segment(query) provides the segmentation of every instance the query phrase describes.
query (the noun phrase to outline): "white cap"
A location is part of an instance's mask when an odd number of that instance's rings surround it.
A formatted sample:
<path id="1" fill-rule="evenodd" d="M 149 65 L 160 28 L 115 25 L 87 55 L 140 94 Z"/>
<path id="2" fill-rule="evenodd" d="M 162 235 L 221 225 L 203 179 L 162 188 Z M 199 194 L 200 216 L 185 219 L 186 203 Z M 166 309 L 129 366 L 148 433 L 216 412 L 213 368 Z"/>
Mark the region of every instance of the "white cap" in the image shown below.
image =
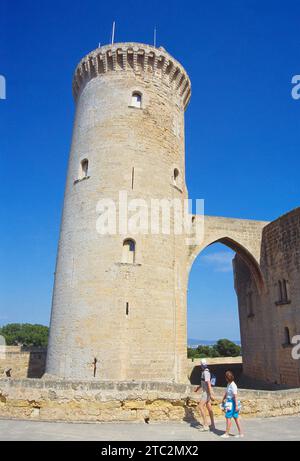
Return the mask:
<path id="1" fill-rule="evenodd" d="M 206 366 L 207 364 L 207 363 L 206 359 L 202 359 L 201 358 L 200 363 L 202 366 Z"/>

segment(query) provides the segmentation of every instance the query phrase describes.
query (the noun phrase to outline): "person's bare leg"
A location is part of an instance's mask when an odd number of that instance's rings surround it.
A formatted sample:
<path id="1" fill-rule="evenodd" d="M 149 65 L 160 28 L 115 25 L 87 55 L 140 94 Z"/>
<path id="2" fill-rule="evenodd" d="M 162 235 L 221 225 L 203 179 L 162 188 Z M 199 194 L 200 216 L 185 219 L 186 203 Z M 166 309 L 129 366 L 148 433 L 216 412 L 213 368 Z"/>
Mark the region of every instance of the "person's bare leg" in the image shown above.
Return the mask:
<path id="1" fill-rule="evenodd" d="M 226 433 L 229 435 L 230 430 L 232 422 L 231 418 L 226 418 Z"/>
<path id="2" fill-rule="evenodd" d="M 235 422 L 236 425 L 239 433 L 241 436 L 243 433 L 241 427 L 239 418 L 234 418 Z"/>
<path id="3" fill-rule="evenodd" d="M 202 401 L 199 403 L 199 407 L 200 411 L 203 421 L 203 426 L 208 426 L 207 418 L 205 410 L 205 403 L 206 402 Z"/>
<path id="4" fill-rule="evenodd" d="M 209 415 L 211 422 L 211 428 L 214 429 L 215 429 L 214 415 L 213 412 L 212 407 L 210 402 L 207 402 L 206 405 Z"/>

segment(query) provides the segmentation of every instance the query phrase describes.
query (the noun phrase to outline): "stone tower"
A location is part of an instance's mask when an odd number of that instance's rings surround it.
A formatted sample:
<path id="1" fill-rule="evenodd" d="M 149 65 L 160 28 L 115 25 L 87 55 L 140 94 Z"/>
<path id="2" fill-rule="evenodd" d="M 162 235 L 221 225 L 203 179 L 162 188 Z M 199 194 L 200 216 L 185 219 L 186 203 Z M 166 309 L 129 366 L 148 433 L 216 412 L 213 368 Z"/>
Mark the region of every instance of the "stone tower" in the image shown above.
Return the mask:
<path id="1" fill-rule="evenodd" d="M 185 288 L 186 278 L 185 255 L 186 249 L 180 235 L 150 234 L 132 236 L 129 232 L 103 235 L 97 232 L 98 202 L 102 199 L 109 199 L 118 203 L 120 191 L 125 191 L 129 199 L 185 199 L 187 195 L 185 182 L 184 115 L 191 93 L 190 81 L 183 67 L 163 49 L 137 43 L 120 43 L 99 48 L 84 57 L 76 68 L 73 84 L 73 92 L 76 103 L 76 111 L 67 178 L 56 268 L 46 372 L 51 375 L 74 379 L 186 381 L 186 335 Z"/>

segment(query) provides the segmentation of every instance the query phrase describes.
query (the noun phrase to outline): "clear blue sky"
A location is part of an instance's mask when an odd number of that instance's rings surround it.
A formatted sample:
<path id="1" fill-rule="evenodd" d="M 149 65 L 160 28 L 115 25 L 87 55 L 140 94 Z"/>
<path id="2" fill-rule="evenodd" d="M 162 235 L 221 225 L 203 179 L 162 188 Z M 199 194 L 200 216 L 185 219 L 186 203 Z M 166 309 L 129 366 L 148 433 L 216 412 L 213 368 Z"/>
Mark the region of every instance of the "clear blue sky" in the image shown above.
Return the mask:
<path id="1" fill-rule="evenodd" d="M 258 0 L 178 1 L 114 1 L 2 0 L 0 8 L 0 73 L 7 79 L 7 101 L 0 100 L 1 204 L 1 299 L 0 322 L 38 322 L 47 324 L 49 320 L 54 267 L 74 109 L 71 92 L 72 73 L 80 58 L 101 43 L 108 43 L 113 19 L 117 22 L 116 41 L 134 41 L 151 43 L 155 24 L 158 30 L 158 45 L 162 45 L 184 65 L 192 80 L 193 94 L 186 116 L 186 150 L 187 182 L 191 198 L 205 198 L 206 214 L 270 220 L 299 205 L 300 102 L 291 98 L 291 77 L 300 73 L 299 1 Z M 214 245 L 196 259 L 191 275 L 189 295 L 189 336 L 206 339 L 226 336 L 236 340 L 239 336 L 236 303 L 226 247 Z"/>

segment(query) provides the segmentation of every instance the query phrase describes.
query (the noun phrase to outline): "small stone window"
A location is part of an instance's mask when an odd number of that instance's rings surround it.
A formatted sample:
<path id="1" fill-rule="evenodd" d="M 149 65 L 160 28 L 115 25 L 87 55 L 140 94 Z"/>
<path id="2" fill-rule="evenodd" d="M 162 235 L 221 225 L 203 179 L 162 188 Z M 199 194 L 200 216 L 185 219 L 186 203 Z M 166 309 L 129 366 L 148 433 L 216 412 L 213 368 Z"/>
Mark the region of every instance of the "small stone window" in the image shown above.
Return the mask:
<path id="1" fill-rule="evenodd" d="M 142 108 L 142 94 L 139 92 L 134 92 L 132 93 L 131 102 L 131 107 L 140 108 Z"/>
<path id="2" fill-rule="evenodd" d="M 78 177 L 78 178 L 74 180 L 74 184 L 75 184 L 82 181 L 82 180 L 90 178 L 89 177 L 89 163 L 88 159 L 84 158 L 86 159 L 81 160 L 79 168 Z"/>
<path id="3" fill-rule="evenodd" d="M 180 190 L 181 190 L 181 179 L 180 172 L 178 168 L 174 168 L 172 175 L 173 185 Z"/>
<path id="4" fill-rule="evenodd" d="M 125 263 L 130 264 L 134 264 L 135 262 L 136 245 L 134 240 L 132 239 L 125 239 L 123 243 L 123 247 L 122 262 Z"/>
<path id="5" fill-rule="evenodd" d="M 173 178 L 175 186 L 176 185 L 178 185 L 179 177 L 179 170 L 176 168 L 175 167 L 173 174 Z"/>
<path id="6" fill-rule="evenodd" d="M 290 302 L 288 292 L 288 281 L 284 279 L 278 281 L 278 300 L 276 303 L 277 305 L 290 304 Z"/>
<path id="7" fill-rule="evenodd" d="M 81 179 L 88 177 L 88 170 L 89 164 L 88 159 L 85 159 L 81 161 Z"/>

